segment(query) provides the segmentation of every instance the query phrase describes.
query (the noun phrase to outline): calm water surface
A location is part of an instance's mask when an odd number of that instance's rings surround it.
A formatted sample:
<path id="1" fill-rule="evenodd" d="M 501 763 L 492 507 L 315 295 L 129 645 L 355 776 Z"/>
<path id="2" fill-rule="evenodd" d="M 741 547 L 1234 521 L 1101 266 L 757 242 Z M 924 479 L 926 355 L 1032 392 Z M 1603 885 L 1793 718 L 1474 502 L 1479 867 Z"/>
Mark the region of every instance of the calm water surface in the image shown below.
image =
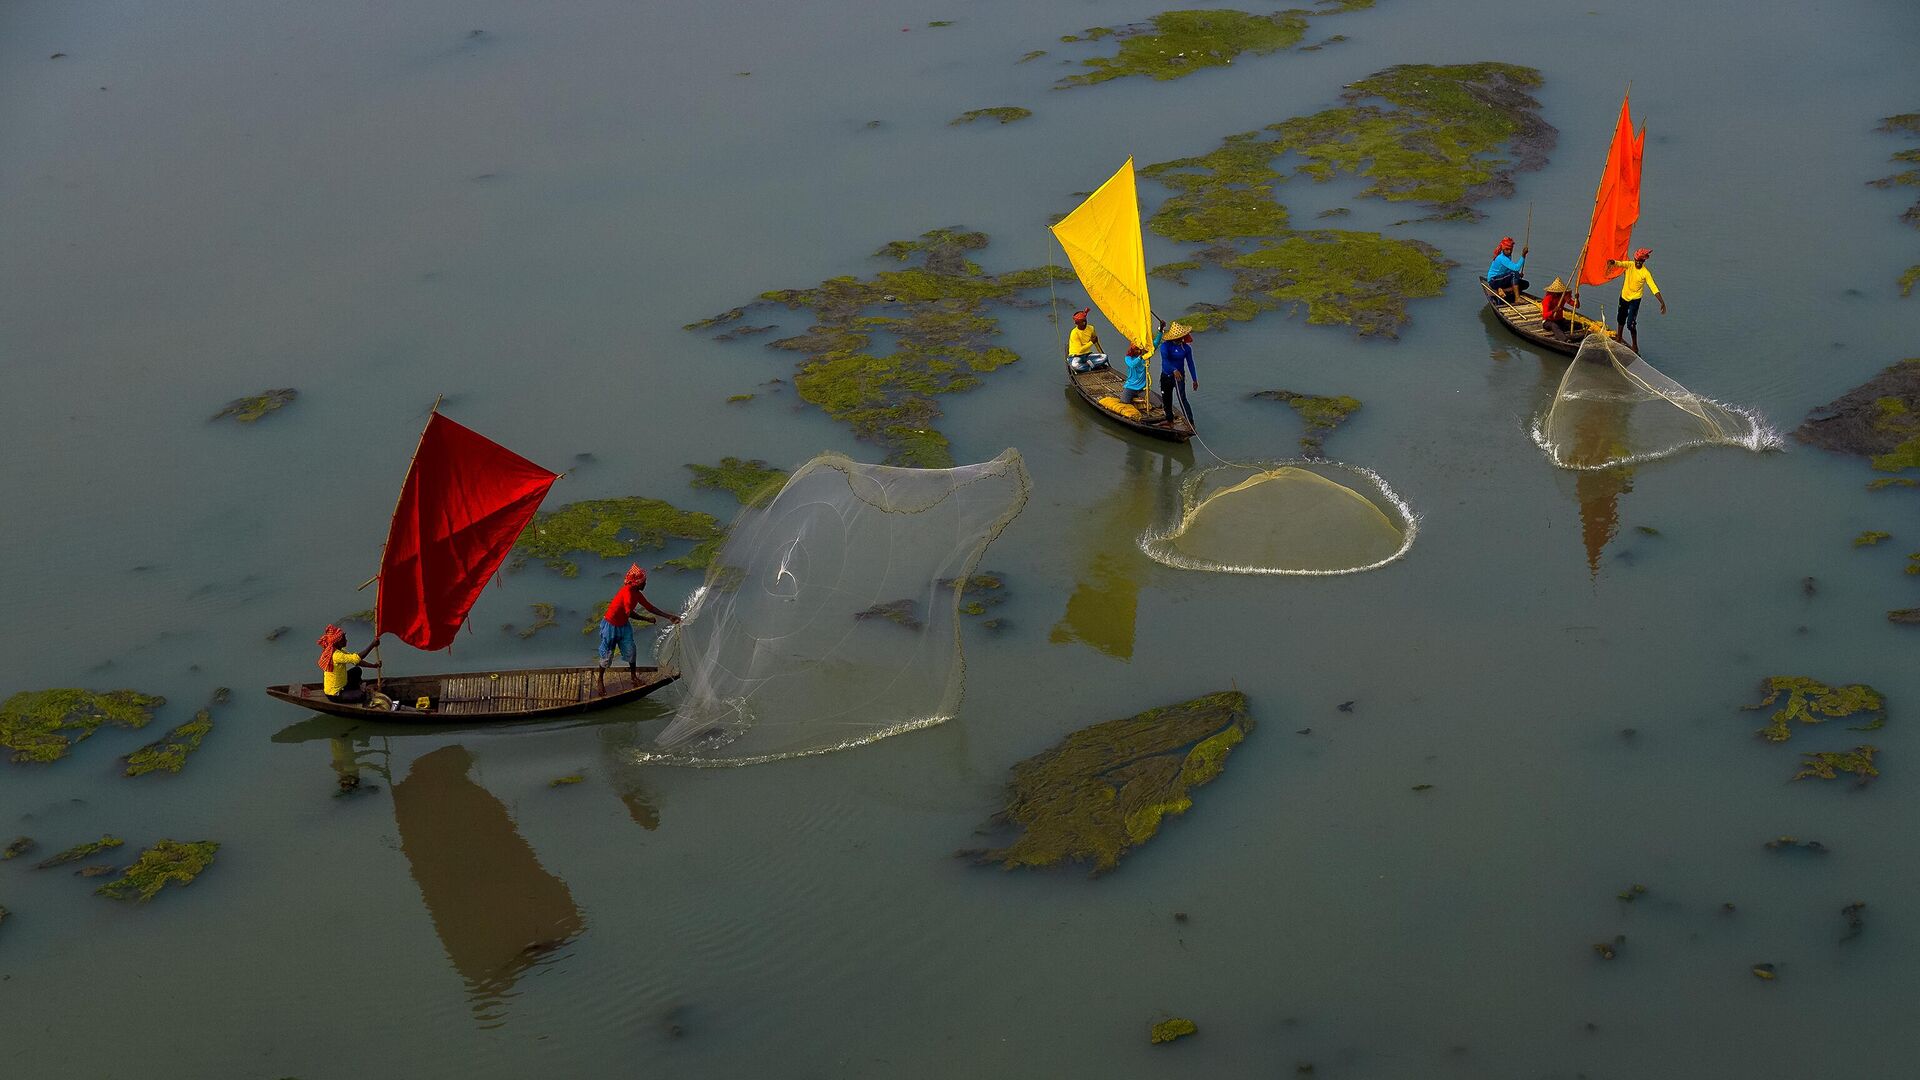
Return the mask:
<path id="1" fill-rule="evenodd" d="M 1807 411 L 1920 347 L 1891 280 L 1915 255 L 1897 194 L 1864 187 L 1902 144 L 1871 131 L 1880 116 L 1920 108 L 1920 10 L 1909 3 L 1437 4 L 1400 0 L 1320 25 L 1352 40 L 1162 84 L 1131 80 L 1055 94 L 1061 34 L 1146 17 L 1156 7 L 1084 2 L 409 4 L 30 2 L 0 11 L 0 451 L 1 693 L 54 685 L 135 686 L 170 698 L 155 727 L 179 723 L 218 684 L 237 690 L 206 746 L 177 779 L 123 780 L 113 759 L 152 736 L 107 731 L 54 767 L 0 770 L 0 826 L 56 849 L 100 834 L 221 840 L 218 865 L 190 889 L 124 908 L 62 872 L 0 866 L 0 1073 L 23 1077 L 526 1076 L 1275 1076 L 1310 1061 L 1319 1077 L 1900 1076 L 1916 1054 L 1915 637 L 1881 617 L 1920 592 L 1899 570 L 1920 529 L 1910 491 L 1867 493 L 1865 465 L 1813 452 L 1698 451 L 1597 479 L 1552 469 L 1525 434 L 1561 374 L 1479 312 L 1472 273 L 1533 204 L 1535 257 L 1565 266 L 1577 244 L 1623 83 L 1650 129 L 1642 226 L 1673 313 L 1643 320 L 1648 354 L 1680 382 L 1791 427 Z M 791 370 L 791 356 L 681 333 L 679 325 L 774 289 L 871 269 L 881 243 L 957 222 L 990 232 L 989 270 L 1046 261 L 1045 221 L 1133 153 L 1144 163 L 1211 149 L 1222 135 L 1331 105 L 1341 85 L 1393 63 L 1489 60 L 1537 65 L 1560 146 L 1483 224 L 1404 226 L 1464 265 L 1394 344 L 1274 316 L 1200 342 L 1198 411 L 1215 450 L 1232 457 L 1286 456 L 1299 432 L 1259 388 L 1353 394 L 1367 405 L 1328 448 L 1380 472 L 1424 516 L 1418 544 L 1384 571 L 1324 580 L 1206 576 L 1155 565 L 1134 547 L 1200 459 L 1123 439 L 1063 395 L 1043 311 L 1004 320 L 1022 362 L 942 405 L 961 460 L 1020 448 L 1034 497 L 986 559 L 1010 581 L 1006 635 L 971 639 L 960 719 L 849 753 L 749 769 L 696 771 L 631 765 L 666 705 L 531 731 L 338 735 L 257 692 L 308 672 L 318 627 L 357 607 L 427 403 L 561 470 L 591 453 L 554 501 L 644 493 L 727 515 L 727 497 L 686 488 L 684 464 L 736 454 L 796 465 L 824 448 L 877 456 L 789 395 L 723 403 Z M 1108 878 L 981 871 L 949 857 L 993 811 L 1008 766 L 1086 724 L 1231 685 L 1249 693 L 1261 726 L 1190 812 Z M 1788 785 L 1796 749 L 1852 746 L 1838 730 L 1760 744 L 1751 687 L 1772 672 L 1872 683 L 1893 702 L 1874 787 Z M 594 565 L 572 581 L 532 567 L 487 594 L 455 653 L 459 667 L 574 662 L 588 649 L 572 632 L 613 586 Z M 1366 229 L 1415 214 L 1299 180 L 1280 189 L 1298 221 L 1340 204 Z M 253 428 L 204 421 L 230 397 L 286 385 L 301 399 Z M 1022 124 L 948 128 L 961 110 L 1006 103 L 1037 111 Z M 493 628 L 556 601 L 562 625 L 527 642 Z M 1199 1038 L 1149 1049 L 1144 1029 L 1170 1013 L 1198 1020 Z M 1759 845 L 1782 832 L 1826 842 L 1825 859 L 1778 857 Z M 1867 901 L 1865 933 L 1843 944 L 1842 905 Z M 362 769 L 363 793 L 335 798 L 336 767 Z M 696 581 L 662 573 L 654 592 L 675 603 Z M 1161 306 L 1219 295 L 1204 275 Z M 1588 947 L 1621 933 L 1629 942 L 1610 965 Z M 1882 549 L 1848 546 L 1863 528 L 1896 533 Z"/>

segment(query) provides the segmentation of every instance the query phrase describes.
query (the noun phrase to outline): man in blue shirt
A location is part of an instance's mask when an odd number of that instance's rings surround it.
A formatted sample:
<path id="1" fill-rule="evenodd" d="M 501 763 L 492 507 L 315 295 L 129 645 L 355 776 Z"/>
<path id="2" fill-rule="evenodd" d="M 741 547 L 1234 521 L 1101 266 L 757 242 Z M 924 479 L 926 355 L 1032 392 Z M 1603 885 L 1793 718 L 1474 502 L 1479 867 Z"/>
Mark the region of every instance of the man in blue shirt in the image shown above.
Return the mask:
<path id="1" fill-rule="evenodd" d="M 1514 259 L 1511 254 L 1514 248 L 1514 239 L 1509 236 L 1501 240 L 1486 276 L 1489 287 L 1515 304 L 1519 303 L 1520 293 L 1528 284 L 1521 276 L 1528 249 L 1523 246 L 1519 260 Z"/>
<path id="2" fill-rule="evenodd" d="M 1143 406 L 1149 381 L 1147 351 L 1138 346 L 1130 346 L 1125 357 L 1125 366 L 1126 376 L 1120 398 L 1126 403 L 1138 407 Z"/>
<path id="3" fill-rule="evenodd" d="M 1194 390 L 1198 389 L 1197 374 L 1192 355 L 1192 330 L 1177 321 L 1170 324 L 1162 323 L 1160 337 L 1162 342 L 1160 380 L 1160 398 L 1165 415 L 1162 423 L 1170 427 L 1182 413 L 1175 408 L 1176 395 L 1185 414 L 1191 419 L 1191 407 L 1186 395 L 1185 382 L 1190 376 Z"/>

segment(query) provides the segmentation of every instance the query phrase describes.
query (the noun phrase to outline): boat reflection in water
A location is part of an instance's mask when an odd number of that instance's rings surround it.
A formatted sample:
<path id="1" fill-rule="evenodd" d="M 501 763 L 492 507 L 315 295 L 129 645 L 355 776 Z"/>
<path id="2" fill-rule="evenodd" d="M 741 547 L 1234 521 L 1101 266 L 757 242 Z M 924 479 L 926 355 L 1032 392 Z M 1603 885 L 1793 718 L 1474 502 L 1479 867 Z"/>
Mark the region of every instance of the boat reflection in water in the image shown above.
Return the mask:
<path id="1" fill-rule="evenodd" d="M 1156 565 L 1139 551 L 1137 541 L 1154 520 L 1168 494 L 1178 490 L 1175 462 L 1191 465 L 1190 450 L 1182 454 L 1150 452 L 1137 443 L 1127 446 L 1118 490 L 1080 518 L 1088 527 L 1073 538 L 1077 550 L 1084 553 L 1084 560 L 1064 613 L 1048 635 L 1053 644 L 1080 642 L 1117 659 L 1130 660 L 1134 650 L 1140 583 Z"/>
<path id="2" fill-rule="evenodd" d="M 550 957 L 584 930 L 584 919 L 565 882 L 542 867 L 501 802 L 468 776 L 474 758 L 464 747 L 453 744 L 417 758 L 406 777 L 391 787 L 402 849 L 439 938 L 455 968 L 466 981 L 474 1014 L 484 1028 L 501 1025 L 515 984 L 526 971 Z"/>

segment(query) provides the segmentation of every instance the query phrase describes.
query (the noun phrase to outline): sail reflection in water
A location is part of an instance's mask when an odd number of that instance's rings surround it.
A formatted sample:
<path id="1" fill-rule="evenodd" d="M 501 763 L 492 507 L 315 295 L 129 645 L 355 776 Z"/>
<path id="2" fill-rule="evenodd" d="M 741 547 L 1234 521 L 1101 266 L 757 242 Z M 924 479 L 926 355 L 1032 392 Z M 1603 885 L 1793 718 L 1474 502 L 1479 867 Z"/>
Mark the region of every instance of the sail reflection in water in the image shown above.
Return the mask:
<path id="1" fill-rule="evenodd" d="M 453 965 L 466 981 L 475 1017 L 488 1027 L 504 1023 L 506 1004 L 520 975 L 581 933 L 585 923 L 566 883 L 542 867 L 501 802 L 468 776 L 473 758 L 465 748 L 455 744 L 417 758 L 407 776 L 392 787 L 400 843 L 436 931 Z"/>

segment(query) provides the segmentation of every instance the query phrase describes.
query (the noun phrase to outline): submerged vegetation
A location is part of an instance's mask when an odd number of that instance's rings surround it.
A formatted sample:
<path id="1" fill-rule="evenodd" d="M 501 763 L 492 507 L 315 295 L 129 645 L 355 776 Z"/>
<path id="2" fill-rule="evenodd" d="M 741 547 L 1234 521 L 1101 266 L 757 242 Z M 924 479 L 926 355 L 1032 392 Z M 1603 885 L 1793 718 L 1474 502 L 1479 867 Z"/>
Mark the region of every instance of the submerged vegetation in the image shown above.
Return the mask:
<path id="1" fill-rule="evenodd" d="M 1150 1026 L 1150 1043 L 1155 1045 L 1173 1042 L 1180 1038 L 1197 1034 L 1197 1024 L 1189 1018 L 1174 1017 Z"/>
<path id="2" fill-rule="evenodd" d="M 773 341 L 770 347 L 802 354 L 793 385 L 800 398 L 853 429 L 857 436 L 888 449 L 888 464 L 945 468 L 953 463 L 946 437 L 931 426 L 940 415 L 936 396 L 972 389 L 987 374 L 1019 359 L 1014 351 L 990 344 L 1001 328 L 989 305 L 1029 306 L 1020 294 L 1072 276 L 1064 269 L 1035 268 L 988 275 L 969 256 L 988 245 L 986 234 L 951 226 L 885 245 L 874 256 L 913 266 L 877 272 L 869 278 L 835 277 L 809 289 L 772 290 L 753 303 L 689 326 L 707 330 L 742 317 L 750 307 L 773 306 L 812 311 L 814 322 L 804 334 Z M 891 342 L 891 352 L 876 346 L 876 338 Z"/>
<path id="3" fill-rule="evenodd" d="M 1179 10 L 1157 13 L 1150 21 L 1116 28 L 1096 27 L 1061 38 L 1064 43 L 1113 40 L 1119 46 L 1114 54 L 1087 58 L 1081 62 L 1087 70 L 1061 79 L 1058 88 L 1095 84 L 1129 76 L 1146 76 L 1161 81 L 1181 78 L 1207 68 L 1230 66 L 1240 55 L 1266 55 L 1293 47 L 1302 40 L 1313 17 L 1372 7 L 1374 0 L 1322 0 L 1313 10 L 1290 9 L 1262 15 L 1236 10 Z"/>
<path id="4" fill-rule="evenodd" d="M 1796 781 L 1810 778 L 1832 780 L 1842 773 L 1858 776 L 1858 786 L 1864 786 L 1880 774 L 1874 762 L 1879 749 L 1871 745 L 1859 745 L 1848 751 L 1824 751 L 1803 754 L 1803 768 L 1791 778 Z"/>
<path id="5" fill-rule="evenodd" d="M 152 718 L 154 709 L 166 703 L 164 698 L 125 689 L 101 693 L 72 687 L 16 693 L 0 705 L 0 748 L 11 752 L 14 763 L 48 763 L 64 757 L 75 744 L 91 736 L 103 723 L 130 729 L 143 728 Z"/>
<path id="6" fill-rule="evenodd" d="M 168 884 L 189 885 L 211 864 L 220 845 L 212 841 L 184 842 L 162 839 L 142 853 L 135 863 L 125 868 L 121 876 L 96 888 L 96 893 L 120 900 L 136 899 L 142 903 L 148 902 Z"/>
<path id="7" fill-rule="evenodd" d="M 163 738 L 150 743 L 126 756 L 125 776 L 133 777 L 159 771 L 177 774 L 183 768 L 188 756 L 198 749 L 213 727 L 212 705 L 226 702 L 230 693 L 226 688 L 219 688 L 208 705 L 197 711 L 191 720 L 176 727 Z"/>
<path id="8" fill-rule="evenodd" d="M 1899 187 L 1920 188 L 1920 146 L 1899 151 L 1893 154 L 1891 160 L 1909 167 L 1888 176 L 1869 182 L 1872 186 L 1883 188 Z M 1889 133 L 1920 137 L 1920 113 L 1907 113 L 1884 118 L 1879 130 Z M 1920 282 L 1920 264 L 1915 264 L 1904 271 L 1897 280 L 1901 297 L 1910 297 L 1916 284 Z M 1900 216 L 1900 221 L 1920 229 L 1920 196 Z"/>
<path id="9" fill-rule="evenodd" d="M 1324 182 L 1344 173 L 1367 181 L 1361 195 L 1428 205 L 1440 219 L 1477 219 L 1476 202 L 1512 193 L 1514 172 L 1542 167 L 1558 133 L 1539 115 L 1539 103 L 1527 92 L 1543 81 L 1535 69 L 1492 62 L 1455 65 L 1399 65 L 1348 86 L 1343 105 L 1229 137 L 1207 154 L 1158 163 L 1141 170 L 1174 192 L 1149 219 L 1148 227 L 1172 240 L 1206 245 L 1196 257 L 1232 274 L 1231 298 L 1225 303 L 1200 303 L 1181 319 L 1201 329 L 1283 307 L 1304 308 L 1311 324 L 1352 326 L 1363 335 L 1394 335 L 1407 320 L 1406 301 L 1440 294 L 1453 263 L 1428 244 L 1372 232 L 1329 230 L 1292 231 L 1287 208 L 1275 199 L 1275 188 L 1294 174 Z"/>
<path id="10" fill-rule="evenodd" d="M 1784 693 L 1787 697 L 1786 703 L 1769 717 L 1768 724 L 1755 733 L 1768 741 L 1781 742 L 1791 739 L 1793 722 L 1810 725 L 1820 724 L 1833 719 L 1848 719 L 1865 715 L 1868 722 L 1851 730 L 1876 730 L 1884 723 L 1886 712 L 1884 698 L 1870 686 L 1855 683 L 1834 688 L 1805 676 L 1773 676 L 1762 680 L 1761 688 L 1765 696 L 1758 704 L 1743 707 L 1749 711 L 1772 707 Z"/>
<path id="11" fill-rule="evenodd" d="M 19 857 L 33 850 L 37 845 L 33 838 L 23 835 L 17 837 L 4 848 L 0 850 L 0 861 L 8 861 Z"/>
<path id="12" fill-rule="evenodd" d="M 665 565 L 682 569 L 703 570 L 717 551 L 724 531 L 717 519 L 702 512 L 682 510 L 664 501 L 639 496 L 568 503 L 553 511 L 536 514 L 514 548 L 516 567 L 534 558 L 567 577 L 577 577 L 580 568 L 571 556 L 586 554 L 608 559 L 628 558 L 643 550 L 662 550 L 671 539 L 696 541 L 696 546 L 686 555 L 666 561 Z"/>
<path id="13" fill-rule="evenodd" d="M 1306 429 L 1300 440 L 1301 449 L 1310 456 L 1319 456 L 1323 453 L 1324 439 L 1361 408 L 1362 402 L 1349 396 L 1312 396 L 1281 389 L 1255 392 L 1249 397 L 1277 401 L 1288 404 L 1305 423 Z"/>
<path id="14" fill-rule="evenodd" d="M 1889 473 L 1920 466 L 1920 358 L 1910 358 L 1891 365 L 1867 382 L 1827 404 L 1814 409 L 1793 434 L 1803 443 L 1838 452 L 1870 457 L 1872 468 Z"/>
<path id="15" fill-rule="evenodd" d="M 1886 540 L 1891 538 L 1892 534 L 1884 531 L 1870 530 L 1858 534 L 1853 541 L 1853 546 L 1858 547 L 1874 546 Z"/>
<path id="16" fill-rule="evenodd" d="M 234 399 L 210 418 L 214 421 L 230 417 L 238 422 L 249 424 L 292 403 L 299 396 L 295 388 L 279 388 L 264 391 L 257 395 Z"/>
<path id="17" fill-rule="evenodd" d="M 1020 831 L 1007 847 L 961 852 L 981 863 L 998 863 L 1007 868 L 1052 866 L 1071 861 L 1091 863 L 1094 875 L 1112 870 L 1127 851 L 1155 836 L 1165 815 L 1183 813 L 1193 805 L 1189 790 L 1214 780 L 1222 772 L 1226 757 L 1253 727 L 1245 694 L 1228 690 L 1074 731 L 1055 746 L 1014 766 L 1006 804 L 994 822 Z"/>
<path id="18" fill-rule="evenodd" d="M 887 621 L 911 630 L 921 630 L 924 624 L 916 615 L 916 602 L 910 599 L 901 599 L 893 601 L 879 602 L 853 615 L 858 621 L 877 620 Z"/>
<path id="19" fill-rule="evenodd" d="M 100 839 L 75 845 L 37 864 L 35 869 L 49 869 L 90 858 L 98 854 L 123 846 L 124 842 L 121 838 L 110 835 L 103 835 Z"/>
<path id="20" fill-rule="evenodd" d="M 745 460 L 727 455 L 715 466 L 688 463 L 686 467 L 695 474 L 690 483 L 694 488 L 723 490 L 729 492 L 743 505 L 752 505 L 765 496 L 776 492 L 788 479 L 789 473 L 760 459 Z"/>
<path id="21" fill-rule="evenodd" d="M 964 578 L 940 579 L 940 587 L 957 589 L 961 601 L 959 611 L 964 615 L 977 617 L 989 614 L 990 610 L 1005 602 L 1010 594 L 1005 589 L 1003 576 L 990 572 L 981 572 Z M 989 629 L 997 630 L 1004 627 L 1004 621 L 994 619 Z"/>
<path id="22" fill-rule="evenodd" d="M 950 122 L 950 126 L 966 125 L 981 120 L 995 120 L 1002 126 L 1033 116 L 1032 110 L 1016 106 L 998 106 L 968 110 Z"/>

